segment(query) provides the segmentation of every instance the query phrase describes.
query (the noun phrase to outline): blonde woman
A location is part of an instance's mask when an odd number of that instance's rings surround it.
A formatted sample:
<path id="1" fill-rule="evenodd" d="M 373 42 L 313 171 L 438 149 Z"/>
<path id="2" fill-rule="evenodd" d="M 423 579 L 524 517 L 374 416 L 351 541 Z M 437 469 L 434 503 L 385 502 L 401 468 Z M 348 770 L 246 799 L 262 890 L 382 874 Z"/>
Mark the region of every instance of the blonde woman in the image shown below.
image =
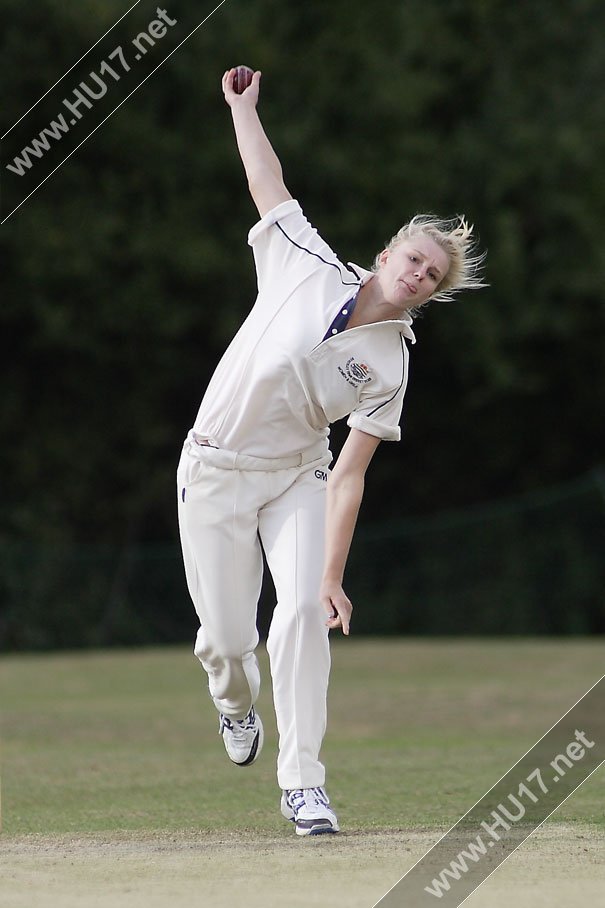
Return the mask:
<path id="1" fill-rule="evenodd" d="M 349 634 L 352 605 L 343 588 L 343 576 L 363 493 L 365 473 L 381 440 L 397 442 L 408 368 L 408 343 L 415 343 L 411 316 L 431 299 L 448 299 L 459 289 L 482 287 L 479 271 L 482 257 L 475 252 L 471 229 L 462 217 L 448 223 L 429 216 L 416 216 L 378 254 L 372 270 L 341 262 L 308 221 L 285 185 L 280 164 L 257 115 L 260 72 L 241 95 L 233 90 L 234 69 L 225 72 L 222 82 L 249 188 L 260 218 L 249 234 L 258 278 L 258 296 L 248 316 L 219 363 L 185 443 L 178 471 L 179 522 L 187 581 L 200 623 L 194 651 L 208 675 L 210 694 L 219 713 L 219 728 L 229 758 L 239 766 L 249 766 L 260 756 L 264 729 L 254 707 L 259 691 L 256 614 L 262 576 L 262 544 L 278 595 L 267 641 L 279 738 L 277 778 L 281 793 L 281 811 L 300 835 L 338 832 L 338 821 L 325 790 L 325 769 L 319 758 L 326 725 L 326 699 L 330 666 L 329 629 Z M 329 424 L 346 416 L 351 431 L 332 470 L 328 444 Z"/>

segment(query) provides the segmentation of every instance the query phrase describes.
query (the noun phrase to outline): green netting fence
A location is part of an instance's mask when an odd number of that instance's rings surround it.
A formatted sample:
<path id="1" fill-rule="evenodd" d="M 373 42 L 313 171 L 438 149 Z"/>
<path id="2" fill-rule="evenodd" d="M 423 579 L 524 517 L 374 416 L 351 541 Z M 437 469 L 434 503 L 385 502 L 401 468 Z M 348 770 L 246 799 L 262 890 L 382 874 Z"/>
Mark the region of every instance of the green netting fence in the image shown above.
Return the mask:
<path id="1" fill-rule="evenodd" d="M 354 626 L 356 634 L 469 635 L 515 634 L 576 635 L 605 633 L 605 476 L 598 471 L 573 482 L 517 498 L 427 518 L 359 526 L 352 549 L 345 586 L 355 605 Z M 68 546 L 0 545 L 0 647 L 3 651 L 152 644 L 191 641 L 198 625 L 185 587 L 179 546 L 176 540 L 163 545 L 135 545 L 121 549 L 110 546 Z M 270 579 L 266 579 L 259 608 L 259 629 L 266 635 L 275 598 Z"/>

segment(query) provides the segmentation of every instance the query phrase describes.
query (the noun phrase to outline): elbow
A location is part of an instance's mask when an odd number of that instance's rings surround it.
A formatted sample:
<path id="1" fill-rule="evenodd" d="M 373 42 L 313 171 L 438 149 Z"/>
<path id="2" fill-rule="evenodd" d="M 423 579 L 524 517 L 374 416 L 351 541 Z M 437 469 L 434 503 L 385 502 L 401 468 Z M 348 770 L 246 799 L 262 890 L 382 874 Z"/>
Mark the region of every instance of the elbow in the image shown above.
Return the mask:
<path id="1" fill-rule="evenodd" d="M 331 494 L 339 496 L 343 495 L 362 498 L 365 485 L 365 473 L 349 471 L 342 473 L 336 471 L 329 474 L 328 483 L 328 489 Z"/>
<path id="2" fill-rule="evenodd" d="M 281 165 L 277 162 L 270 164 L 262 161 L 248 166 L 246 174 L 251 194 L 264 192 L 269 189 L 284 188 L 283 175 Z"/>

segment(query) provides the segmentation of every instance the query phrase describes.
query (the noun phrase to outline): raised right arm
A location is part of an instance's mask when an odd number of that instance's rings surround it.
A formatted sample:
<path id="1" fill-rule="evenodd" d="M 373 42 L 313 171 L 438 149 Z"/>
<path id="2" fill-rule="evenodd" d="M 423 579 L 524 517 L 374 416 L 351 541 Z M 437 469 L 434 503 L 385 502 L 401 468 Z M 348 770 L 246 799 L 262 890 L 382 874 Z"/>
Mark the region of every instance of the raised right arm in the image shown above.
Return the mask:
<path id="1" fill-rule="evenodd" d="M 255 72 L 250 86 L 241 94 L 237 94 L 233 88 L 235 69 L 229 69 L 223 76 L 222 85 L 226 102 L 230 106 L 238 148 L 246 174 L 251 195 L 261 217 L 279 204 L 292 198 L 284 183 L 281 164 L 266 135 L 258 115 L 256 107 L 258 101 L 261 72 Z"/>

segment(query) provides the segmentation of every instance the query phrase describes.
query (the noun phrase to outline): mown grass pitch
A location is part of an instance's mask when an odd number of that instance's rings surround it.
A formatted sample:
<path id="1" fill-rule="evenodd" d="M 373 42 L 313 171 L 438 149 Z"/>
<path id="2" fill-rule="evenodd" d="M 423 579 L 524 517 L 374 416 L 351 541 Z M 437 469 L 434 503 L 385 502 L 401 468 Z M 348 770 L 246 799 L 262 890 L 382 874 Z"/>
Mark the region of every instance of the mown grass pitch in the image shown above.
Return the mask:
<path id="1" fill-rule="evenodd" d="M 187 647 L 165 649 L 12 656 L 1 659 L 4 750 L 3 793 L 5 834 L 109 832 L 131 830 L 234 830 L 253 827 L 266 832 L 292 831 L 279 814 L 275 770 L 276 738 L 267 659 L 263 649 L 259 650 L 264 682 L 258 707 L 266 727 L 265 749 L 259 762 L 246 770 L 232 766 L 224 753 L 213 705 L 207 696 L 205 676 Z M 600 641 L 456 640 L 335 640 L 327 733 L 323 754 L 329 791 L 345 829 L 424 829 L 450 826 L 603 674 L 603 647 Z M 557 820 L 585 820 L 604 827 L 604 778 L 600 775 L 577 792 L 557 814 Z"/>
<path id="2" fill-rule="evenodd" d="M 259 650 L 264 682 L 258 707 L 266 727 L 265 749 L 258 763 L 247 769 L 236 768 L 226 759 L 203 673 L 188 648 L 9 656 L 0 660 L 3 720 L 3 847 L 19 881 L 30 848 L 32 865 L 42 869 L 49 847 L 63 849 L 63 869 L 75 864 L 64 859 L 77 841 L 102 859 L 103 847 L 126 848 L 130 842 L 138 855 L 170 851 L 172 864 L 185 855 L 207 870 L 200 884 L 209 893 L 225 871 L 223 860 L 238 874 L 229 850 L 243 848 L 249 874 L 270 870 L 272 889 L 254 886 L 260 904 L 278 905 L 266 896 L 294 868 L 313 873 L 320 855 L 329 859 L 320 872 L 341 871 L 352 881 L 353 894 L 340 887 L 331 896 L 331 905 L 366 905 L 369 873 L 376 899 L 429 847 L 603 674 L 603 646 L 599 640 L 334 639 L 328 732 L 322 755 L 328 771 L 327 785 L 344 834 L 314 843 L 301 842 L 280 814 L 275 772 L 276 734 L 266 653 Z M 582 884 L 582 840 L 589 856 L 586 883 L 595 869 L 590 848 L 605 841 L 605 775 L 601 769 L 547 821 L 557 840 L 556 855 L 576 854 L 577 885 Z M 41 892 L 53 891 L 46 876 L 21 904 L 34 908 L 45 905 Z M 139 868 L 133 875 L 132 897 L 143 894 L 149 875 Z M 54 895 L 68 905 L 70 891 L 81 905 L 82 891 L 68 889 Z M 115 905 L 138 904 L 126 897 L 127 883 Z M 321 905 L 325 892 L 315 902 L 307 891 L 307 905 Z M 381 890 L 378 877 L 389 870 Z M 215 892 L 213 906 L 222 904 Z"/>

